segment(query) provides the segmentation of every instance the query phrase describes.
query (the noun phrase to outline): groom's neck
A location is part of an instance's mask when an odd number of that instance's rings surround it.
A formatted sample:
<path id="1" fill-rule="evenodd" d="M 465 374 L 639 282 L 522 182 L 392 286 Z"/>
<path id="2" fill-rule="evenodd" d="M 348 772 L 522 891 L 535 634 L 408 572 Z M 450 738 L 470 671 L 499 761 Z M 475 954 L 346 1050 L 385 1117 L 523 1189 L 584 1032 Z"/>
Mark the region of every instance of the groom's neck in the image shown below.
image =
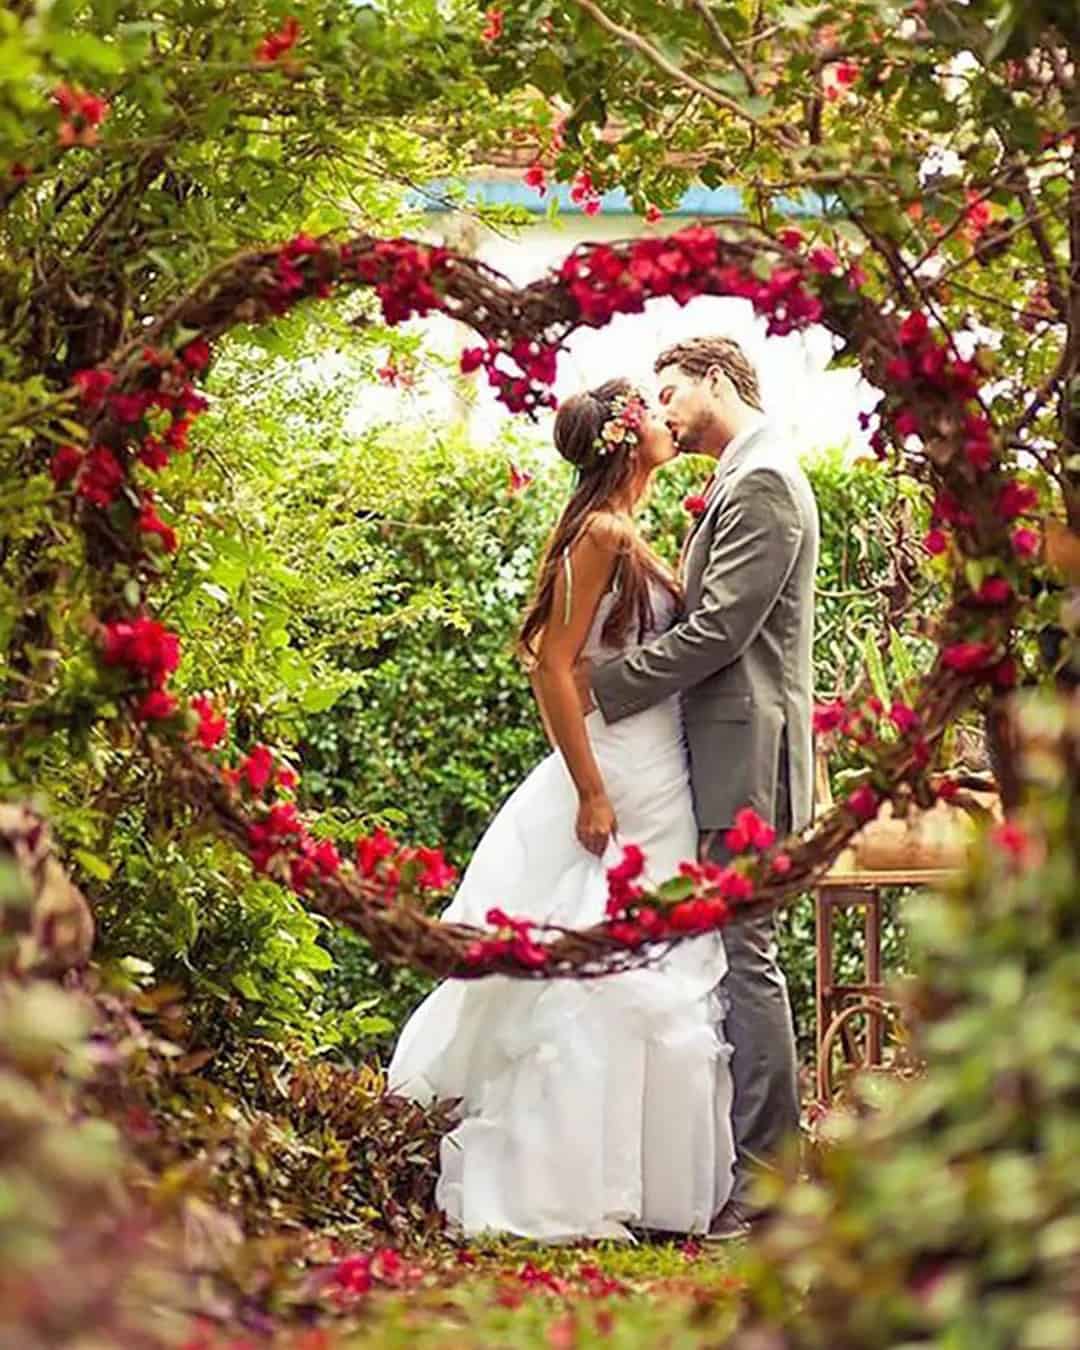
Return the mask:
<path id="1" fill-rule="evenodd" d="M 718 460 L 722 459 L 730 444 L 740 435 L 760 419 L 762 413 L 748 405 L 742 404 L 731 412 L 717 429 L 718 433 L 714 447 L 709 447 L 706 452 Z"/>

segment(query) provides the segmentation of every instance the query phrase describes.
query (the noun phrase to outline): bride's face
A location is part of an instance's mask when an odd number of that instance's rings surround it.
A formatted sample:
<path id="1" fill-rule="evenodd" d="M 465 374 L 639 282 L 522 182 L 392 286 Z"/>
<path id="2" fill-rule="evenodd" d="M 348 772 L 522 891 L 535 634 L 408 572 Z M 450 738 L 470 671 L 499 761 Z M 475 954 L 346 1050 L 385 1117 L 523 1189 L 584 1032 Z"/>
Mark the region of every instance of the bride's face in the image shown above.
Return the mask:
<path id="1" fill-rule="evenodd" d="M 668 462 L 678 454 L 673 438 L 665 420 L 660 414 L 660 409 L 651 402 L 646 402 L 645 409 L 639 428 L 639 440 L 637 448 L 637 456 L 643 467 L 654 469 Z"/>

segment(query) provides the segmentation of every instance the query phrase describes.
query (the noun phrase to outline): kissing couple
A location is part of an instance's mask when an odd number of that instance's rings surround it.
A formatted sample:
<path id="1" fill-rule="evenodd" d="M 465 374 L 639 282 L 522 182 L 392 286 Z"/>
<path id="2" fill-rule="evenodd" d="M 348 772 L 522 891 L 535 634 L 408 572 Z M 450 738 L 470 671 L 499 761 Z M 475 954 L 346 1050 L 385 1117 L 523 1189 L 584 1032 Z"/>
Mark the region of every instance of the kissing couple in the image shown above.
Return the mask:
<path id="1" fill-rule="evenodd" d="M 725 835 L 747 805 L 786 835 L 810 821 L 813 594 L 819 535 L 816 503 L 792 447 L 783 443 L 763 414 L 757 373 L 733 339 L 708 337 L 678 343 L 657 356 L 655 391 L 615 379 L 563 402 L 554 421 L 555 446 L 577 470 L 576 484 L 545 549 L 518 641 L 553 750 L 509 797 L 484 834 L 443 919 L 483 927 L 493 906 L 537 922 L 581 929 L 604 920 L 608 870 L 631 843 L 645 856 L 644 883 L 660 884 L 686 860 L 727 861 Z M 401 1033 L 389 1070 L 389 1090 L 419 1101 L 460 1099 L 460 1122 L 442 1141 L 436 1200 L 452 1228 L 469 1237 L 489 1230 L 546 1241 L 631 1237 L 633 1229 L 738 1237 L 757 1218 L 751 1182 L 799 1123 L 795 1045 L 786 983 L 777 961 L 772 914 L 736 918 L 722 931 L 684 940 L 652 966 L 594 979 L 443 981 L 416 1011 Z M 641 535 L 633 515 L 657 470 L 681 452 L 712 456 L 717 464 L 673 575 Z"/>

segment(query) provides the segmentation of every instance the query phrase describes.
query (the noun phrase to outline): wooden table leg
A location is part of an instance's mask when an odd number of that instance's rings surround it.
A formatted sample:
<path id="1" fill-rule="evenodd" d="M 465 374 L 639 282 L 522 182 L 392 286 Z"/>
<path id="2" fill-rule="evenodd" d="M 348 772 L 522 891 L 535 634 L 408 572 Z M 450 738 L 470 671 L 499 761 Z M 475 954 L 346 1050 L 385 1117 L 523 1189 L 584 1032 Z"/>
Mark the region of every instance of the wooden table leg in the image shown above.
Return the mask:
<path id="1" fill-rule="evenodd" d="M 816 1049 L 817 1091 L 819 1100 L 826 1100 L 828 1094 L 829 1076 L 823 1067 L 823 1053 L 826 1033 L 832 1019 L 832 987 L 834 983 L 833 950 L 832 908 L 828 894 L 820 888 L 814 891 L 816 930 Z"/>
<path id="2" fill-rule="evenodd" d="M 865 911 L 865 967 L 867 984 L 881 987 L 882 980 L 881 927 L 881 893 L 877 887 L 868 888 Z M 867 1054 L 867 1064 L 877 1066 L 882 1063 L 883 1020 L 880 1013 L 868 1013 L 866 1034 Z"/>

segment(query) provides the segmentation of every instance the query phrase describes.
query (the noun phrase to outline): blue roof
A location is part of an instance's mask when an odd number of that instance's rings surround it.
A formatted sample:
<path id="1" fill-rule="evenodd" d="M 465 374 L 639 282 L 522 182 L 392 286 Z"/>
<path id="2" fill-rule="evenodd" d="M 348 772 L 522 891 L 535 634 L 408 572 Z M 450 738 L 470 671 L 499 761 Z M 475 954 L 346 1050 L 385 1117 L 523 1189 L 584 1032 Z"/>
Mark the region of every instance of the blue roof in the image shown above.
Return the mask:
<path id="1" fill-rule="evenodd" d="M 446 193 L 451 186 L 456 190 L 465 189 L 465 204 L 492 205 L 512 205 L 540 215 L 547 214 L 552 197 L 557 201 L 559 212 L 582 214 L 582 206 L 570 200 L 570 184 L 550 183 L 544 196 L 519 180 L 472 178 L 459 180 L 435 179 L 422 189 L 414 189 L 409 194 L 410 205 L 433 213 L 459 209 L 463 203 Z M 677 207 L 666 212 L 665 216 L 727 217 L 745 214 L 740 190 L 732 187 L 710 188 L 695 186 L 687 189 Z M 825 204 L 818 194 L 806 194 L 800 199 L 779 199 L 784 213 L 795 216 L 820 214 Z M 637 215 L 626 192 L 619 187 L 601 195 L 601 211 L 609 215 Z"/>

